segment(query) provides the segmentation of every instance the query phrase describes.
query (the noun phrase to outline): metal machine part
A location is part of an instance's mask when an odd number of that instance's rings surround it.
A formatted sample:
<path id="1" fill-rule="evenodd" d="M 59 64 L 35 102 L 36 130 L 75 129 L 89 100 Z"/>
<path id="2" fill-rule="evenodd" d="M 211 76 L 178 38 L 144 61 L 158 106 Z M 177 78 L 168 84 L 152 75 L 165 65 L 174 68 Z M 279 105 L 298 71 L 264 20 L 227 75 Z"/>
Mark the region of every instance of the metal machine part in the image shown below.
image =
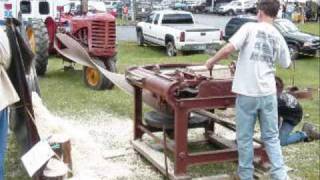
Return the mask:
<path id="1" fill-rule="evenodd" d="M 210 112 L 208 110 L 219 108 L 223 109 L 234 106 L 235 94 L 231 93 L 232 73 L 226 73 L 230 75 L 218 77 L 217 69 L 213 69 L 212 76 L 201 68 L 188 64 L 176 64 L 154 65 L 139 67 L 133 67 L 127 70 L 125 76 L 107 71 L 92 59 L 86 50 L 72 38 L 65 34 L 57 34 L 58 38 L 63 41 L 66 48 L 59 50 L 59 53 L 69 56 L 76 62 L 82 65 L 98 69 L 104 75 L 120 88 L 126 92 L 134 96 L 134 139 L 132 143 L 135 149 L 150 161 L 164 174 L 168 174 L 171 179 L 184 178 L 190 178 L 187 175 L 187 167 L 191 165 L 217 162 L 232 161 L 237 161 L 237 151 L 235 142 L 215 135 L 215 124 L 219 124 L 235 132 L 234 123 L 229 122 Z M 205 140 L 225 149 L 215 151 L 209 151 L 194 153 L 189 151 L 187 137 L 189 120 L 192 113 L 197 113 L 209 119 L 208 125 L 202 126 L 205 130 Z M 165 134 L 162 139 L 154 135 L 154 132 L 160 132 L 162 123 L 157 126 L 150 124 L 143 124 L 142 101 L 158 112 L 160 112 L 170 117 L 174 117 L 173 129 L 171 130 L 174 141 L 167 139 Z M 142 136 L 147 134 L 164 146 L 164 152 L 173 153 L 174 161 L 174 166 L 170 161 L 166 169 L 163 162 L 170 158 L 159 159 L 159 151 L 157 156 L 154 156 L 153 150 L 143 141 Z M 256 161 L 259 165 L 266 165 L 268 161 L 266 154 L 260 141 L 255 139 L 256 145 L 255 147 Z M 165 126 L 161 129 L 167 133 Z M 227 72 L 225 67 L 220 70 Z"/>
<path id="2" fill-rule="evenodd" d="M 231 161 L 237 161 L 237 149 L 235 143 L 222 137 L 218 137 L 215 133 L 215 124 L 219 124 L 235 132 L 235 125 L 222 119 L 215 114 L 211 113 L 213 109 L 234 107 L 236 95 L 231 92 L 232 77 L 232 73 L 227 66 L 216 67 L 213 71 L 211 77 L 209 72 L 203 67 L 186 64 L 166 64 L 164 65 L 154 65 L 129 68 L 126 72 L 126 79 L 134 88 L 134 139 L 132 143 L 134 147 L 140 154 L 146 158 L 161 172 L 168 175 L 170 179 L 190 179 L 191 177 L 187 175 L 187 167 L 191 165 L 213 163 Z M 204 118 L 204 121 L 199 121 L 201 125 L 196 127 L 204 128 L 205 141 L 213 144 L 223 149 L 215 150 L 204 150 L 200 152 L 191 152 L 188 148 L 188 130 L 194 119 L 198 119 Z M 173 162 L 169 161 L 168 167 L 163 165 L 155 154 L 158 154 L 143 139 L 144 134 L 148 135 L 161 144 L 164 148 L 164 153 L 167 150 L 173 154 Z M 264 167 L 269 162 L 264 149 L 260 141 L 256 140 L 255 153 L 256 159 L 259 159 L 258 164 Z M 162 130 L 166 133 L 168 129 L 174 131 L 172 141 L 159 138 L 154 133 Z M 153 107 L 158 112 L 152 112 L 146 113 L 144 117 L 142 113 L 143 109 L 142 102 L 145 102 Z M 199 116 L 195 118 L 194 115 Z"/>

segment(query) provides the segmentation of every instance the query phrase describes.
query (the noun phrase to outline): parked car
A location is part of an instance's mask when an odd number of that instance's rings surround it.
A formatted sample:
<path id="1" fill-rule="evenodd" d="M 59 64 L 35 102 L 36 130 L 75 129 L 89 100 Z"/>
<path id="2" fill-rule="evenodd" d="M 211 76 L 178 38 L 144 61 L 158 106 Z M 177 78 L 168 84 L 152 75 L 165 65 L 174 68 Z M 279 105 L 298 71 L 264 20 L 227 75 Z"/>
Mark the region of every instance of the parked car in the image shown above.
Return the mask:
<path id="1" fill-rule="evenodd" d="M 190 11 L 194 13 L 202 13 L 206 11 L 206 3 L 192 3 L 187 5 L 189 6 L 187 7 L 188 11 Z"/>
<path id="2" fill-rule="evenodd" d="M 222 14 L 219 12 L 219 8 L 222 6 L 224 6 L 230 2 L 224 2 L 220 3 L 214 4 L 216 5 L 212 8 L 207 6 L 206 9 L 206 11 L 214 14 Z"/>
<path id="3" fill-rule="evenodd" d="M 256 3 L 254 0 L 238 0 L 234 1 L 231 1 L 231 2 L 221 6 L 218 9 L 218 13 L 223 15 L 227 14 L 228 15 L 233 15 L 250 12 L 254 11 Z"/>
<path id="4" fill-rule="evenodd" d="M 218 9 L 218 14 L 225 15 L 234 15 L 242 12 L 242 3 L 239 1 L 231 1 L 231 2 L 224 5 L 221 5 Z"/>
<path id="5" fill-rule="evenodd" d="M 121 3 L 121 1 L 119 0 L 110 0 L 108 1 L 104 1 L 105 5 L 105 6 L 107 9 L 111 9 L 116 8 L 119 3 Z"/>
<path id="6" fill-rule="evenodd" d="M 142 45 L 145 43 L 149 43 L 158 45 L 166 47 L 166 51 L 168 56 L 176 56 L 178 51 L 203 51 L 209 48 L 213 48 L 214 44 L 220 42 L 221 37 L 221 33 L 219 29 L 214 28 L 207 26 L 199 25 L 195 24 L 193 16 L 190 12 L 182 11 L 166 10 L 161 11 L 156 11 L 151 13 L 144 22 L 139 22 L 136 27 L 137 36 L 138 44 Z"/>
<path id="7" fill-rule="evenodd" d="M 140 1 L 136 2 L 136 20 L 141 20 L 146 18 L 152 11 L 152 3 L 149 1 Z"/>
<path id="8" fill-rule="evenodd" d="M 89 1 L 88 4 L 88 13 L 94 13 L 92 14 L 99 13 L 107 12 L 107 9 L 105 7 L 103 2 L 99 2 Z M 76 1 L 74 2 L 70 2 L 66 4 L 62 5 L 64 6 L 63 10 L 65 10 L 62 12 L 66 13 L 79 14 L 80 12 L 81 6 L 80 2 Z"/>
<path id="9" fill-rule="evenodd" d="M 159 3 L 153 3 L 152 5 L 152 9 L 153 11 L 157 11 L 164 10 L 164 7 Z"/>
<path id="10" fill-rule="evenodd" d="M 299 31 L 299 29 L 290 21 L 286 19 L 277 19 L 274 21 L 274 25 L 279 31 L 282 34 L 286 41 L 290 51 L 291 57 L 294 60 L 298 58 L 299 54 L 310 55 L 315 55 L 319 53 L 320 47 L 320 37 L 312 34 Z M 238 16 L 240 17 L 235 17 L 231 19 L 230 20 L 227 24 L 225 30 L 225 37 L 224 35 L 225 40 L 227 40 L 244 24 L 248 22 L 257 22 L 257 19 L 254 17 L 248 16 L 250 17 Z"/>
<path id="11" fill-rule="evenodd" d="M 188 6 L 186 3 L 182 2 L 174 2 L 170 5 L 170 9 L 171 8 L 174 10 L 186 10 Z"/>

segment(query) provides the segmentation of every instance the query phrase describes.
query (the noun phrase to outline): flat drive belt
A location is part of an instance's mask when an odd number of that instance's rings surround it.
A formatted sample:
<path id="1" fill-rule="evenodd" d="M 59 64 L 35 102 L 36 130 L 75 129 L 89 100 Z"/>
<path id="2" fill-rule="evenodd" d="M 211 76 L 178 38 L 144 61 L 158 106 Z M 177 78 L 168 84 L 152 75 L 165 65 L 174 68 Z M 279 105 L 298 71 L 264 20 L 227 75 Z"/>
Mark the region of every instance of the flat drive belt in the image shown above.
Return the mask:
<path id="1" fill-rule="evenodd" d="M 86 49 L 81 46 L 78 42 L 71 37 L 65 34 L 61 33 L 57 33 L 55 38 L 57 38 L 54 42 L 54 46 L 57 51 L 63 56 L 75 62 L 76 63 L 93 68 L 97 69 L 114 84 L 121 89 L 127 93 L 132 95 L 133 93 L 133 87 L 129 84 L 127 82 L 125 78 L 125 75 L 116 73 L 113 73 L 107 70 L 103 67 L 101 67 L 95 62 L 98 60 L 93 60 L 88 53 Z M 67 48 L 62 49 L 61 50 L 57 44 L 57 39 Z"/>

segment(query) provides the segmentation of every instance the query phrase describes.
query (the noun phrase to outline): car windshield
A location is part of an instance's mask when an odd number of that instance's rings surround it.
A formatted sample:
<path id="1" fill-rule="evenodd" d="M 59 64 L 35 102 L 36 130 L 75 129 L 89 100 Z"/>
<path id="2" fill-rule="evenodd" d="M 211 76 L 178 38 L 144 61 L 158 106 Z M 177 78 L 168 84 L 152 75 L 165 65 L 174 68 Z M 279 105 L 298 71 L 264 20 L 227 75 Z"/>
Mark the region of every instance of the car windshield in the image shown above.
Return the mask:
<path id="1" fill-rule="evenodd" d="M 287 32 L 294 32 L 298 31 L 298 28 L 291 22 L 287 20 L 283 20 L 279 21 L 276 21 L 275 25 L 279 27 L 282 30 L 280 31 Z"/>
<path id="2" fill-rule="evenodd" d="M 191 14 L 166 14 L 168 15 L 164 15 L 162 20 L 162 24 L 192 24 L 194 23 Z"/>

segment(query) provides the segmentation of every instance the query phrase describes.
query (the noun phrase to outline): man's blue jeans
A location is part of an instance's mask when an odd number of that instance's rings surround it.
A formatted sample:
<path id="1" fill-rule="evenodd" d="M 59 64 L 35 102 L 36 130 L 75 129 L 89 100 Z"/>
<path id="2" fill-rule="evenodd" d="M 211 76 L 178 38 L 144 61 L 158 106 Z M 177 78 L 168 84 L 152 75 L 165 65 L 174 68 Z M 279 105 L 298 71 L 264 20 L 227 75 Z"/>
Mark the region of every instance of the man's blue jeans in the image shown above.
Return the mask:
<path id="1" fill-rule="evenodd" d="M 271 164 L 271 178 L 274 180 L 281 180 L 287 178 L 287 174 L 284 165 L 279 138 L 278 123 L 277 100 L 276 95 L 272 95 L 260 97 L 250 97 L 242 95 L 238 95 L 236 101 L 236 131 L 238 151 L 239 161 L 238 174 L 241 180 L 252 180 L 253 178 L 254 167 L 253 164 L 254 153 L 253 148 L 253 141 L 254 129 L 257 118 L 259 121 L 261 132 L 261 137 L 264 143 L 267 154 Z"/>
<path id="2" fill-rule="evenodd" d="M 290 124 L 290 123 L 285 122 L 285 120 L 284 120 L 280 129 L 279 135 L 280 133 L 279 139 L 280 137 L 280 142 L 281 146 L 285 146 L 291 144 L 293 144 L 299 142 L 304 141 L 307 137 L 306 133 L 301 131 L 298 131 L 294 133 L 291 133 L 295 126 Z"/>
<path id="3" fill-rule="evenodd" d="M 8 123 L 8 113 L 7 109 L 3 109 L 5 110 L 0 111 L 0 179 L 3 180 L 4 178 L 4 169 L 5 157 L 7 142 Z"/>

